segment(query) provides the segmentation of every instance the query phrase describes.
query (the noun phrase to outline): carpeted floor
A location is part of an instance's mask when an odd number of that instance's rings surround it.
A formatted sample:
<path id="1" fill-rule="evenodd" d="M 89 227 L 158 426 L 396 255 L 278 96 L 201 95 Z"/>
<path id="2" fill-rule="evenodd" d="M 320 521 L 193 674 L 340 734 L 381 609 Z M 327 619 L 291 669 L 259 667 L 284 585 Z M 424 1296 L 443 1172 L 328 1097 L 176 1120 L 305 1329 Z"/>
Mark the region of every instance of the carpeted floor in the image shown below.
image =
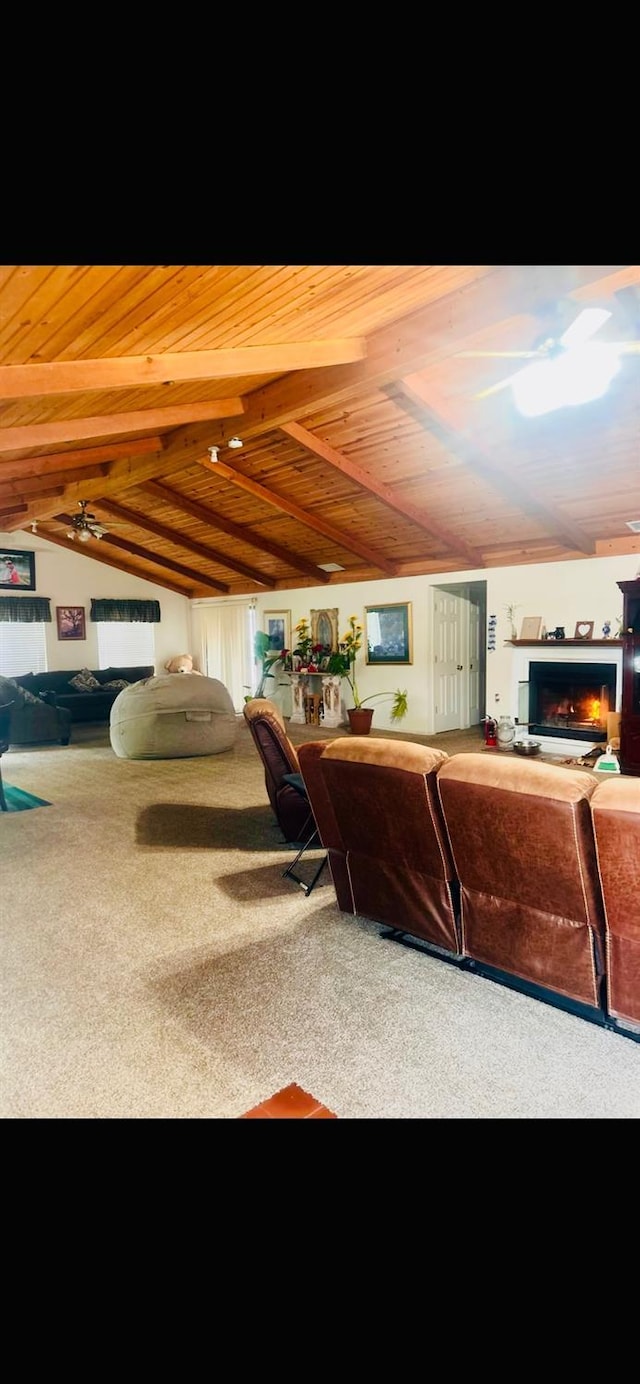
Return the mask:
<path id="1" fill-rule="evenodd" d="M 268 805 L 261 763 L 246 726 L 240 719 L 236 747 L 225 754 L 192 760 L 132 761 L 118 759 L 110 748 L 107 728 L 76 727 L 71 745 L 9 751 L 2 764 L 13 785 L 47 800 L 50 810 L 2 814 L 2 1072 L 0 1117 L 18 1119 L 236 1119 L 294 1084 L 336 1115 L 338 1128 L 347 1119 L 628 1119 L 640 1116 L 640 1045 L 444 963 L 381 940 L 377 924 L 341 914 L 326 871 L 309 897 L 281 874 L 290 858 Z M 483 746 L 478 731 L 430 738 L 450 751 Z M 331 738 L 337 733 L 290 725 L 293 740 Z"/>

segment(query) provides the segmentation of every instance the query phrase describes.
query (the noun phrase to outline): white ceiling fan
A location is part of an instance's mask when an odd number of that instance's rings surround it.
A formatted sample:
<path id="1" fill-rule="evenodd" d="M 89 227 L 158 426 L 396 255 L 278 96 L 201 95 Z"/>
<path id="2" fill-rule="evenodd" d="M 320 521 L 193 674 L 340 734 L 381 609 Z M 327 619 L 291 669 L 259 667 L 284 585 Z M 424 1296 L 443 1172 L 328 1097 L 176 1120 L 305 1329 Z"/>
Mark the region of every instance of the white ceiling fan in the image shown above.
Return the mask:
<path id="1" fill-rule="evenodd" d="M 466 351 L 458 354 L 467 358 L 493 358 L 529 360 L 531 364 L 474 395 L 475 399 L 487 398 L 510 386 L 517 406 L 525 416 L 534 416 L 566 405 L 582 403 L 602 396 L 620 367 L 620 356 L 640 353 L 640 340 L 594 342 L 593 336 L 613 314 L 605 308 L 588 308 L 581 311 L 564 333 L 560 337 L 547 336 L 532 349 L 519 351 Z"/>

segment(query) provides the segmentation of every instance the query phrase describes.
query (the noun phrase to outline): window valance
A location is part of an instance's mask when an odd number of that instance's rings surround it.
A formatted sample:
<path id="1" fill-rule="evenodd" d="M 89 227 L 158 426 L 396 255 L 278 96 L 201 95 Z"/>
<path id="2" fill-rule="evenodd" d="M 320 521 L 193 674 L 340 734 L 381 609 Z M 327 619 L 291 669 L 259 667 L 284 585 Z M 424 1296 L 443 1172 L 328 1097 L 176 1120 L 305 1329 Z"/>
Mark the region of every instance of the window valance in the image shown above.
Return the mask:
<path id="1" fill-rule="evenodd" d="M 99 599 L 91 598 L 90 619 L 95 622 L 125 622 L 129 623 L 138 622 L 160 622 L 161 618 L 160 605 L 158 601 Z"/>
<path id="2" fill-rule="evenodd" d="M 50 598 L 23 596 L 19 597 L 9 596 L 0 596 L 0 622 L 27 623 L 52 622 Z"/>

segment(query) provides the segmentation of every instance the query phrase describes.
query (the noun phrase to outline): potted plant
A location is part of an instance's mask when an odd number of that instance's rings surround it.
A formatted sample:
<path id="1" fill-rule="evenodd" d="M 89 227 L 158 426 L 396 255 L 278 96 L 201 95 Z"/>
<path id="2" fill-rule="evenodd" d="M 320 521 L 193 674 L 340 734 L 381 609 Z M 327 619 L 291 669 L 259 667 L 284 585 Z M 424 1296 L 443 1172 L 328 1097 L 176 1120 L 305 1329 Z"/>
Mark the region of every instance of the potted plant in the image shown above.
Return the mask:
<path id="1" fill-rule="evenodd" d="M 368 703 L 383 698 L 392 698 L 391 721 L 400 722 L 407 713 L 408 707 L 407 691 L 398 689 L 394 692 L 380 692 L 361 699 L 358 688 L 355 667 L 356 657 L 362 646 L 363 627 L 358 621 L 356 616 L 351 616 L 348 621 L 349 629 L 340 641 L 339 652 L 331 654 L 328 661 L 327 673 L 343 675 L 351 690 L 354 706 L 347 710 L 351 731 L 355 734 L 369 734 L 374 710 Z"/>
<path id="2" fill-rule="evenodd" d="M 274 650 L 270 645 L 270 638 L 265 632 L 257 631 L 254 637 L 254 653 L 256 660 L 261 663 L 261 674 L 255 692 L 245 696 L 245 702 L 251 701 L 252 697 L 259 698 L 266 696 L 266 685 L 268 681 L 275 678 L 275 669 L 278 664 L 285 662 L 289 650 Z"/>

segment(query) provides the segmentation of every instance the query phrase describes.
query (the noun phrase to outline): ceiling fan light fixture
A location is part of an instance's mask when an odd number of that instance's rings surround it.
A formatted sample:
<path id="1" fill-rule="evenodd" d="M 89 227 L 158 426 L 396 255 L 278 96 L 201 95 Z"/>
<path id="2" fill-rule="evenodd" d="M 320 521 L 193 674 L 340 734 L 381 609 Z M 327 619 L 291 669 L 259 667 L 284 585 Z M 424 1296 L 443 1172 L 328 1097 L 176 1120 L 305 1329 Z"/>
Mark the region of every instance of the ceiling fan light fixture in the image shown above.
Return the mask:
<path id="1" fill-rule="evenodd" d="M 83 528 L 78 531 L 77 537 L 79 541 L 85 543 L 91 540 L 92 534 L 89 528 Z"/>
<path id="2" fill-rule="evenodd" d="M 511 380 L 511 389 L 515 404 L 521 414 L 526 417 L 536 417 L 566 406 L 574 406 L 594 400 L 603 396 L 621 365 L 617 348 L 610 344 L 589 342 L 564 352 L 560 356 L 535 363 L 516 373 Z"/>

